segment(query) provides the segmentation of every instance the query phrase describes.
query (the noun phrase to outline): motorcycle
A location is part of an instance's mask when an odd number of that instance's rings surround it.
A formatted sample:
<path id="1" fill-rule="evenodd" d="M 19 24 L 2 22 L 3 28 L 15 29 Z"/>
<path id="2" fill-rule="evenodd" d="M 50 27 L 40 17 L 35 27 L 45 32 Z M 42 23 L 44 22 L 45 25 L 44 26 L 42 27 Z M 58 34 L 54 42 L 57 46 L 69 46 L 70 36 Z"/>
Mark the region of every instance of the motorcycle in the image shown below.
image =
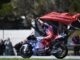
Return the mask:
<path id="1" fill-rule="evenodd" d="M 55 41 L 53 40 L 50 42 L 49 47 L 44 46 L 41 42 L 42 42 L 42 37 L 35 37 L 34 35 L 30 35 L 22 46 L 21 45 L 20 52 L 22 57 L 24 58 L 28 58 L 32 56 L 33 55 L 39 56 L 43 56 L 47 55 L 48 56 L 53 55 L 57 58 L 61 59 L 65 57 L 68 53 L 68 50 L 66 44 L 64 43 L 65 41 L 65 37 L 68 35 L 64 34 L 60 34 L 55 37 Z"/>
<path id="2" fill-rule="evenodd" d="M 37 26 L 38 22 L 37 24 L 38 19 L 43 20 L 41 21 L 45 21 L 49 24 L 52 25 L 54 29 L 53 29 L 56 36 L 55 39 L 51 40 L 50 44 L 49 42 L 49 47 L 48 48 L 41 43 L 42 41 L 41 36 L 40 39 L 35 37 L 36 36 L 32 35 L 28 37 L 26 42 L 22 45 L 20 49 L 20 54 L 21 52 L 22 57 L 26 58 L 27 56 L 28 58 L 31 57 L 33 55 L 41 56 L 50 55 L 48 56 L 53 55 L 57 58 L 62 59 L 63 58 L 68 54 L 67 41 L 68 38 L 74 30 L 80 30 L 80 13 L 74 14 L 73 15 L 69 13 L 62 13 L 56 12 L 52 12 L 47 14 L 43 16 L 42 16 L 35 20 L 34 18 L 33 21 L 35 21 L 33 25 L 36 26 L 35 30 L 41 33 L 40 34 L 42 33 L 43 34 L 41 31 L 39 31 L 39 27 L 37 27 L 38 25 Z M 65 28 L 63 29 L 62 27 L 62 31 L 63 30 L 66 32 L 60 33 L 56 33 L 58 29 L 55 27 L 60 26 Z"/>

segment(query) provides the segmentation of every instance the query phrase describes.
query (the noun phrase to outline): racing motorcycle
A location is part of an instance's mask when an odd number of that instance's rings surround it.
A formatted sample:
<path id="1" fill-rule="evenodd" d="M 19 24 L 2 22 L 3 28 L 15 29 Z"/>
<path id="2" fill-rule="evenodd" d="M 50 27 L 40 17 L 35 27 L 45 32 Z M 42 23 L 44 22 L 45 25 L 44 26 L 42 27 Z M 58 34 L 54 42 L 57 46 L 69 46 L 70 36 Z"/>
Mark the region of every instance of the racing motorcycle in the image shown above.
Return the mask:
<path id="1" fill-rule="evenodd" d="M 39 56 L 43 56 L 47 55 L 48 56 L 53 55 L 57 58 L 61 59 L 65 57 L 68 53 L 68 50 L 66 44 L 64 43 L 67 35 L 65 34 L 60 34 L 55 37 L 55 41 L 53 40 L 50 42 L 49 47 L 44 46 L 41 42 L 42 42 L 42 37 L 35 37 L 34 35 L 30 35 L 22 46 L 21 45 L 20 52 L 22 57 L 24 58 L 28 58 L 32 56 L 33 55 Z"/>
<path id="2" fill-rule="evenodd" d="M 65 57 L 68 53 L 68 50 L 66 45 L 68 44 L 66 42 L 68 38 L 74 30 L 80 30 L 80 13 L 74 14 L 73 15 L 68 13 L 60 13 L 56 12 L 52 12 L 43 16 L 39 17 L 40 20 L 45 21 L 53 26 L 54 25 L 56 25 L 55 22 L 59 23 L 58 26 L 60 23 L 64 25 L 62 26 L 66 25 L 67 27 L 66 31 L 67 33 L 64 32 L 59 34 L 55 34 L 58 35 L 54 38 L 56 39 L 51 40 L 51 41 L 48 48 L 45 46 L 43 46 L 42 42 L 41 44 L 42 40 L 40 36 L 40 38 L 37 38 L 33 35 L 32 35 L 28 37 L 26 42 L 21 46 L 20 50 L 22 57 L 31 57 L 33 55 L 41 56 L 44 55 L 54 55 L 55 57 L 60 59 Z M 37 26 L 36 23 L 37 20 L 35 20 L 35 24 L 33 25 Z M 58 30 L 55 28 L 54 32 L 55 31 L 54 33 Z M 67 34 L 70 33 L 69 35 Z M 68 32 L 67 30 L 68 28 Z M 50 22 L 52 23 L 49 23 Z"/>

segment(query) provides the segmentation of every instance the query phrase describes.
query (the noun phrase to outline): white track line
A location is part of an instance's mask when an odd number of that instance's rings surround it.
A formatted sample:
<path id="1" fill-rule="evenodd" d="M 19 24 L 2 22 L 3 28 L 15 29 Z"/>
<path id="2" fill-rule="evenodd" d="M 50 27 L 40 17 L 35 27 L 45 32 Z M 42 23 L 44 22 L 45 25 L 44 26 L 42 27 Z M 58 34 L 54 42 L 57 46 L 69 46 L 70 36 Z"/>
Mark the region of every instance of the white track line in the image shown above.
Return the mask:
<path id="1" fill-rule="evenodd" d="M 48 59 L 58 59 L 56 57 L 52 56 L 33 56 L 29 59 L 36 58 Z M 67 56 L 63 59 L 80 59 L 80 56 Z M 0 58 L 23 58 L 20 56 L 0 56 Z"/>
<path id="2" fill-rule="evenodd" d="M 54 56 L 33 56 L 30 58 L 38 58 L 49 59 L 58 59 Z M 63 59 L 80 59 L 80 56 L 67 56 Z"/>

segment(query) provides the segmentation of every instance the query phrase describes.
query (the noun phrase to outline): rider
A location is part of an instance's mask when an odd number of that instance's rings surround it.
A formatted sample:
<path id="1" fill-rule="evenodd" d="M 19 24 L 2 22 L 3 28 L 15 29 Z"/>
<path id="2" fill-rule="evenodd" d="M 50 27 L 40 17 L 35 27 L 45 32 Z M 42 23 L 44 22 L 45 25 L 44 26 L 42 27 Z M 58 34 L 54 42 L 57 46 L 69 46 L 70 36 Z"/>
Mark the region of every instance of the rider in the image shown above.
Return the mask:
<path id="1" fill-rule="evenodd" d="M 36 25 L 41 27 L 40 30 L 43 30 L 44 34 L 43 32 L 43 36 L 42 41 L 43 45 L 48 47 L 50 42 L 54 37 L 54 32 L 53 34 L 52 26 L 47 23 L 44 22 L 39 19 L 38 18 L 39 25 Z"/>

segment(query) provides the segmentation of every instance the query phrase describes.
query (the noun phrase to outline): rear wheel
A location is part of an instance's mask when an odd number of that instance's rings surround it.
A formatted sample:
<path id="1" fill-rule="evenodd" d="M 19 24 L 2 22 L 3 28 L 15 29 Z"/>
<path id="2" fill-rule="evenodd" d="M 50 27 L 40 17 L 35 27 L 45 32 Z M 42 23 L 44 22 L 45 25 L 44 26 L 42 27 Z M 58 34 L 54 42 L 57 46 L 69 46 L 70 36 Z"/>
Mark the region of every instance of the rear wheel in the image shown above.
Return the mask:
<path id="1" fill-rule="evenodd" d="M 68 50 L 66 46 L 62 45 L 58 47 L 58 51 L 55 55 L 55 57 L 61 59 L 65 57 L 68 53 Z"/>
<path id="2" fill-rule="evenodd" d="M 61 59 L 65 57 L 68 53 L 68 50 L 66 44 L 65 45 L 64 41 L 56 40 L 57 41 L 52 41 L 50 44 L 51 55 L 54 55 L 56 58 Z"/>

